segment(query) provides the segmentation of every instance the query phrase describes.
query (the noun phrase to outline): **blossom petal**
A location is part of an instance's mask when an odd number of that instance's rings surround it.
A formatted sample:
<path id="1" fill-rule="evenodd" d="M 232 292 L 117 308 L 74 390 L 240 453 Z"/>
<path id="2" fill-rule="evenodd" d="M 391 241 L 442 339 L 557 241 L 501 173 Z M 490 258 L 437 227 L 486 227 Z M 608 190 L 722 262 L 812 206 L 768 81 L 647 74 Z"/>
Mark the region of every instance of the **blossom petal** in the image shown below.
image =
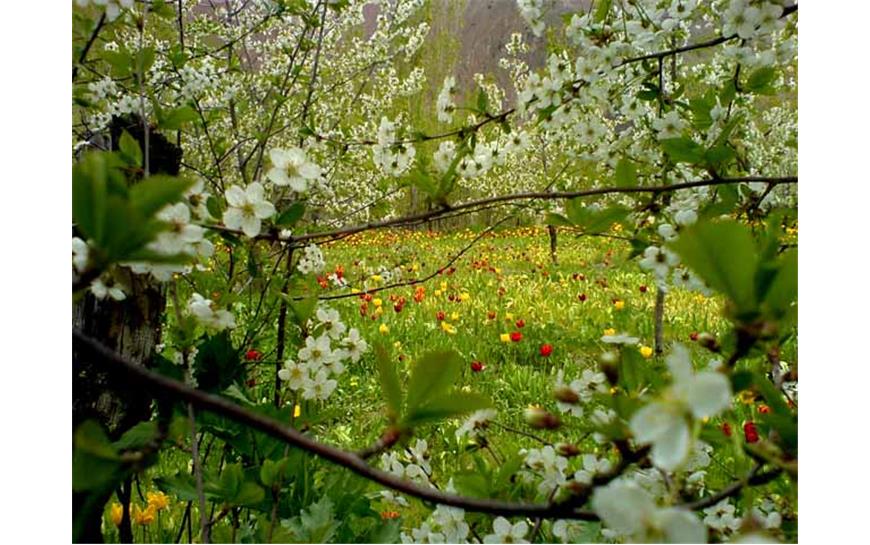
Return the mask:
<path id="1" fill-rule="evenodd" d="M 708 371 L 700 373 L 693 378 L 686 399 L 695 418 L 702 418 L 714 416 L 731 405 L 731 386 L 729 380 L 722 373 Z"/>
<path id="2" fill-rule="evenodd" d="M 241 227 L 243 219 L 243 213 L 241 209 L 231 207 L 224 211 L 223 216 L 223 222 L 226 227 L 232 229 L 238 229 Z"/>
<path id="3" fill-rule="evenodd" d="M 245 196 L 245 192 L 237 185 L 233 185 L 225 191 L 225 195 L 227 202 L 232 206 L 238 207 L 244 205 L 247 200 Z"/>
<path id="4" fill-rule="evenodd" d="M 667 543 L 707 543 L 707 532 L 706 528 L 696 515 L 683 509 L 669 508 L 661 511 L 658 516 L 660 526 L 664 532 Z"/>
<path id="5" fill-rule="evenodd" d="M 687 422 L 683 419 L 674 419 L 668 431 L 661 437 L 659 437 L 653 445 L 651 456 L 654 465 L 667 471 L 674 471 L 685 461 L 689 453 L 690 447 L 690 432 Z"/>
<path id="6" fill-rule="evenodd" d="M 630 429 L 637 442 L 641 444 L 649 444 L 666 435 L 672 427 L 675 418 L 679 418 L 678 415 L 674 415 L 672 409 L 664 403 L 657 402 L 653 402 L 637 411 L 633 416 L 630 422 Z"/>

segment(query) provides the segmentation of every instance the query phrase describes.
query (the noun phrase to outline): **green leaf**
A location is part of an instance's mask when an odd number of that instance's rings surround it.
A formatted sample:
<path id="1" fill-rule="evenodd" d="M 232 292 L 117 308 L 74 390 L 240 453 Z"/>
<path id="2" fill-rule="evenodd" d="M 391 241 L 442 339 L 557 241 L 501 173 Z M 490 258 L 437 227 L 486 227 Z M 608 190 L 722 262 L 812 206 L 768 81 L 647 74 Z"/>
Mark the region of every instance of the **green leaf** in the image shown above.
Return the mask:
<path id="1" fill-rule="evenodd" d="M 681 137 L 676 138 L 661 139 L 660 143 L 665 153 L 676 163 L 684 162 L 692 164 L 700 164 L 704 162 L 705 158 L 705 149 L 701 146 L 689 138 Z"/>
<path id="2" fill-rule="evenodd" d="M 777 76 L 777 72 L 774 67 L 766 66 L 754 70 L 749 76 L 743 87 L 746 91 L 763 94 L 767 94 L 773 91 L 772 84 L 775 80 Z"/>
<path id="3" fill-rule="evenodd" d="M 379 342 L 374 343 L 374 351 L 376 358 L 380 383 L 388 411 L 388 415 L 391 420 L 397 420 L 401 415 L 403 400 L 401 388 L 396 366 L 391 360 L 389 353 L 385 346 Z"/>
<path id="4" fill-rule="evenodd" d="M 209 196 L 206 202 L 206 208 L 210 215 L 214 218 L 218 219 L 222 217 L 223 211 L 223 205 L 222 201 L 213 196 Z"/>
<path id="5" fill-rule="evenodd" d="M 414 408 L 424 405 L 447 391 L 460 376 L 463 361 L 460 355 L 453 350 L 427 352 L 412 365 L 407 391 L 406 404 L 409 412 Z"/>
<path id="6" fill-rule="evenodd" d="M 595 23 L 602 23 L 606 20 L 607 16 L 612 4 L 612 0 L 599 0 L 595 11 L 594 18 Z"/>
<path id="7" fill-rule="evenodd" d="M 146 218 L 152 216 L 165 206 L 179 201 L 186 190 L 192 185 L 194 181 L 158 174 L 149 177 L 132 186 L 130 190 L 130 201 L 133 207 Z"/>
<path id="8" fill-rule="evenodd" d="M 638 179 L 635 165 L 630 159 L 622 158 L 618 163 L 615 170 L 615 181 L 617 186 L 626 187 L 636 186 L 638 183 Z"/>
<path id="9" fill-rule="evenodd" d="M 81 424 L 75 431 L 73 439 L 73 490 L 79 492 L 91 490 L 98 490 L 109 487 L 123 478 L 122 465 L 119 454 L 108 438 L 100 425 L 94 421 L 90 420 Z"/>
<path id="10" fill-rule="evenodd" d="M 485 90 L 481 88 L 478 93 L 476 102 L 478 111 L 482 113 L 487 113 L 489 106 L 489 101 L 488 96 Z"/>
<path id="11" fill-rule="evenodd" d="M 145 421 L 135 425 L 124 433 L 119 440 L 114 443 L 114 448 L 118 450 L 123 450 L 138 449 L 148 445 L 158 438 L 159 432 L 157 422 L 153 421 Z"/>
<path id="12" fill-rule="evenodd" d="M 415 407 L 409 411 L 403 421 L 409 426 L 413 427 L 454 417 L 491 407 L 492 403 L 488 398 L 482 395 L 469 392 L 457 391 L 443 394 Z"/>
<path id="13" fill-rule="evenodd" d="M 545 217 L 544 223 L 548 225 L 561 226 L 573 226 L 573 223 L 567 218 L 559 214 L 553 213 L 548 213 Z"/>
<path id="14" fill-rule="evenodd" d="M 129 164 L 136 167 L 142 167 L 142 151 L 137 141 L 125 130 L 122 134 L 119 140 L 119 148 L 123 159 Z"/>
<path id="15" fill-rule="evenodd" d="M 717 222 L 701 222 L 686 229 L 681 235 L 679 239 L 671 244 L 671 248 L 679 254 L 683 261 L 687 265 L 712 288 L 728 296 L 736 305 L 740 311 L 751 311 L 756 307 L 754 278 L 757 265 L 757 257 L 754 242 L 749 228 L 732 220 Z"/>
<path id="16" fill-rule="evenodd" d="M 781 255 L 776 271 L 776 275 L 769 284 L 765 293 L 759 294 L 766 309 L 778 318 L 782 318 L 797 311 L 793 304 L 798 298 L 798 262 L 797 249 L 791 249 Z"/>
<path id="17" fill-rule="evenodd" d="M 164 113 L 163 119 L 158 119 L 158 125 L 161 129 L 172 130 L 179 130 L 184 124 L 198 119 L 199 115 L 196 110 L 188 106 L 183 106 Z"/>
<path id="18" fill-rule="evenodd" d="M 303 217 L 305 210 L 305 202 L 298 201 L 293 203 L 279 215 L 275 222 L 276 225 L 281 226 L 291 226 L 298 222 Z"/>
<path id="19" fill-rule="evenodd" d="M 270 487 L 279 482 L 279 477 L 283 474 L 285 474 L 285 470 L 290 461 L 289 457 L 276 461 L 269 459 L 264 460 L 260 470 L 260 480 L 265 486 Z"/>
<path id="20" fill-rule="evenodd" d="M 730 147 L 726 145 L 714 145 L 705 152 L 704 158 L 706 163 L 713 165 L 719 165 L 730 161 L 736 157 L 735 151 Z"/>
<path id="21" fill-rule="evenodd" d="M 139 74 L 146 74 L 153 64 L 155 59 L 155 52 L 154 48 L 149 46 L 144 48 L 137 52 L 136 59 L 136 70 L 137 80 Z"/>
<path id="22" fill-rule="evenodd" d="M 154 480 L 155 485 L 161 490 L 175 496 L 180 500 L 185 501 L 194 501 L 198 499 L 196 484 L 192 475 L 180 472 L 175 475 L 164 477 L 156 477 Z"/>

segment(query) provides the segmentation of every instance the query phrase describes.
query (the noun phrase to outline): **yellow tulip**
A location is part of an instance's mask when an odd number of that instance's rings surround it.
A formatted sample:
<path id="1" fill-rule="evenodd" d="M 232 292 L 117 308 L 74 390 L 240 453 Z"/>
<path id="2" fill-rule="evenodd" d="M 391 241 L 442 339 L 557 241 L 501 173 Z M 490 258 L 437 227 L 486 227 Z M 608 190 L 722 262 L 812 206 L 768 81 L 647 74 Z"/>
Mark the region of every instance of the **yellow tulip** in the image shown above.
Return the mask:
<path id="1" fill-rule="evenodd" d="M 118 503 L 112 503 L 110 510 L 110 517 L 112 522 L 115 526 L 119 526 L 121 524 L 123 516 L 123 506 Z"/>
<path id="2" fill-rule="evenodd" d="M 389 328 L 386 324 L 381 324 L 379 327 L 379 331 L 380 333 L 385 335 L 389 333 L 390 329 Z"/>

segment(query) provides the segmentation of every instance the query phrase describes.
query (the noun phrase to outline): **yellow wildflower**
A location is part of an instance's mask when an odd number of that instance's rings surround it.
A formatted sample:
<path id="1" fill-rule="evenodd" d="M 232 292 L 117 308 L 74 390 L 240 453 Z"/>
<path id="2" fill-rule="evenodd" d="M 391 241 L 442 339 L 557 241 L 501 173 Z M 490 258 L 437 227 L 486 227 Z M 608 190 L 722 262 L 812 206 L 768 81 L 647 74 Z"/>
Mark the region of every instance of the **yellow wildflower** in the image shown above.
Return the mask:
<path id="1" fill-rule="evenodd" d="M 434 291 L 434 296 L 436 297 L 440 297 L 442 293 L 443 292 L 439 289 Z"/>
<path id="2" fill-rule="evenodd" d="M 169 497 L 162 492 L 158 491 L 154 492 L 148 492 L 146 495 L 149 507 L 154 507 L 158 511 L 167 508 L 169 505 Z"/>
<path id="3" fill-rule="evenodd" d="M 500 335 L 500 341 L 504 343 L 508 343 L 512 340 L 510 340 L 510 335 L 507 333 L 503 333 L 501 334 Z"/>
<path id="4" fill-rule="evenodd" d="M 464 302 L 469 300 L 471 296 L 467 292 L 463 292 L 460 296 L 460 300 Z"/>
<path id="5" fill-rule="evenodd" d="M 299 417 L 301 414 L 301 406 L 297 404 L 294 409 L 294 418 L 297 417 Z"/>
<path id="6" fill-rule="evenodd" d="M 383 279 L 380 275 L 376 274 L 371 276 L 371 280 L 375 282 L 381 282 Z"/>
<path id="7" fill-rule="evenodd" d="M 455 322 L 459 320 L 460 318 L 460 316 L 458 312 L 455 311 L 451 313 L 450 319 Z"/>
<path id="8" fill-rule="evenodd" d="M 639 350 L 641 355 L 645 358 L 647 359 L 651 358 L 653 354 L 653 350 L 652 348 L 648 346 L 642 345 Z"/>
<path id="9" fill-rule="evenodd" d="M 507 321 L 511 321 L 511 323 L 514 319 L 514 317 L 513 313 L 506 313 L 505 316 L 505 320 Z"/>
<path id="10" fill-rule="evenodd" d="M 110 509 L 110 517 L 112 522 L 115 526 L 119 526 L 121 524 L 123 516 L 123 507 L 121 504 L 113 502 Z"/>
<path id="11" fill-rule="evenodd" d="M 388 326 L 387 325 L 382 323 L 379 327 L 379 332 L 384 335 L 389 333 L 390 330 Z"/>
<path id="12" fill-rule="evenodd" d="M 452 325 L 447 322 L 447 321 L 441 321 L 440 323 L 443 331 L 449 334 L 456 334 L 456 328 Z"/>
<path id="13" fill-rule="evenodd" d="M 146 509 L 142 510 L 139 506 L 134 504 L 132 508 L 132 520 L 138 524 L 143 525 L 148 525 L 154 522 L 156 518 L 156 507 L 149 505 Z"/>
<path id="14" fill-rule="evenodd" d="M 612 336 L 616 334 L 616 330 L 613 328 L 608 328 L 604 330 L 604 335 L 608 336 Z"/>
<path id="15" fill-rule="evenodd" d="M 625 306 L 625 302 L 622 300 L 616 300 L 614 303 L 614 308 L 617 310 L 622 310 Z"/>
<path id="16" fill-rule="evenodd" d="M 372 300 L 372 304 L 376 307 L 381 307 L 382 305 L 382 300 L 379 298 L 375 298 Z"/>

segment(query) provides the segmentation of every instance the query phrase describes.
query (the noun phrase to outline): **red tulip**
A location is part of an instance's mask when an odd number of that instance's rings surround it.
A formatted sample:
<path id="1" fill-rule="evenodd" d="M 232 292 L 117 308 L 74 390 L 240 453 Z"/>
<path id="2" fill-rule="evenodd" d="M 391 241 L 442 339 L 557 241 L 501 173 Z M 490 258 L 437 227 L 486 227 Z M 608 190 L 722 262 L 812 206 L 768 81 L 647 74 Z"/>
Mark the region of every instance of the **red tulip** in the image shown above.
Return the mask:
<path id="1" fill-rule="evenodd" d="M 745 439 L 747 443 L 756 443 L 759 439 L 759 435 L 755 425 L 753 422 L 746 422 L 743 427 Z"/>
<path id="2" fill-rule="evenodd" d="M 439 321 L 441 321 L 445 320 L 446 316 L 444 311 L 438 311 L 436 315 L 436 319 Z"/>
<path id="3" fill-rule="evenodd" d="M 584 293 L 583 293 L 579 295 L 578 298 L 581 302 L 583 302 L 587 300 L 587 295 Z"/>
<path id="4" fill-rule="evenodd" d="M 522 338 L 522 333 L 518 331 L 515 331 L 510 334 L 511 341 L 516 342 L 520 342 Z"/>
<path id="5" fill-rule="evenodd" d="M 722 431 L 725 436 L 730 437 L 732 433 L 732 429 L 729 423 L 728 422 L 724 422 L 721 427 Z"/>
<path id="6" fill-rule="evenodd" d="M 553 350 L 553 346 L 550 344 L 543 344 L 540 348 L 540 355 L 544 357 L 548 357 L 552 354 Z"/>
<path id="7" fill-rule="evenodd" d="M 260 359 L 261 357 L 261 353 L 254 349 L 252 349 L 247 351 L 245 355 L 245 359 L 248 361 L 256 361 Z"/>
<path id="8" fill-rule="evenodd" d="M 486 366 L 481 362 L 476 360 L 471 362 L 471 368 L 473 372 L 480 372 L 484 370 Z"/>
<path id="9" fill-rule="evenodd" d="M 520 319 L 516 321 L 515 324 L 517 328 L 522 328 L 526 325 L 525 324 L 524 320 Z"/>

